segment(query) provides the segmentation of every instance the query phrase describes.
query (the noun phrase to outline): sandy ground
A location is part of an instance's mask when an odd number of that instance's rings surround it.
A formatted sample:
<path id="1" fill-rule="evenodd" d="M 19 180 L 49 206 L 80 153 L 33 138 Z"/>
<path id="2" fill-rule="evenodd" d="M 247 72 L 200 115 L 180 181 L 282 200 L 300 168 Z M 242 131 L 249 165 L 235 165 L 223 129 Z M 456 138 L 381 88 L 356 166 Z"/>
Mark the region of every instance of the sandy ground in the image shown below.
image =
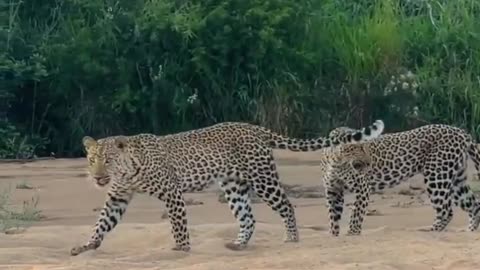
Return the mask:
<path id="1" fill-rule="evenodd" d="M 40 196 L 39 207 L 46 218 L 35 223 L 23 233 L 9 235 L 0 233 L 0 269 L 196 269 L 201 270 L 220 269 L 383 269 L 480 269 L 480 233 L 461 232 L 467 225 L 467 215 L 456 208 L 454 219 L 446 232 L 438 233 L 420 232 L 418 228 L 429 226 L 433 220 L 433 210 L 421 190 L 412 190 L 409 186 L 423 187 L 422 179 L 418 177 L 399 187 L 372 197 L 371 209 L 377 213 L 366 218 L 363 235 L 359 236 L 345 236 L 346 227 L 350 210 L 346 209 L 342 225 L 342 236 L 335 238 L 330 236 L 327 229 L 328 223 L 324 198 L 291 198 L 295 205 L 301 239 L 299 243 L 283 243 L 283 227 L 280 218 L 263 203 L 254 204 L 253 208 L 258 225 L 249 247 L 242 251 L 232 251 L 225 248 L 223 244 L 236 237 L 237 225 L 226 204 L 219 203 L 216 185 L 205 192 L 185 195 L 204 204 L 188 206 L 188 215 L 191 234 L 192 249 L 190 253 L 170 251 L 173 243 L 168 220 L 161 218 L 165 208 L 163 203 L 147 196 L 137 196 L 130 206 L 121 224 L 110 234 L 98 250 L 84 253 L 76 257 L 70 257 L 69 252 L 74 245 L 83 243 L 87 240 L 98 213 L 94 209 L 102 205 L 105 191 L 96 188 L 86 180 L 85 159 L 61 159 L 21 164 L 0 164 L 0 187 L 26 182 L 35 189 L 13 189 L 13 202 L 19 204 L 35 195 Z M 296 184 L 314 189 L 320 186 L 318 169 L 315 165 L 316 153 L 294 153 L 279 150 L 276 154 L 282 182 L 291 185 Z M 402 195 L 406 190 L 415 194 Z M 346 202 L 353 201 L 350 195 Z"/>

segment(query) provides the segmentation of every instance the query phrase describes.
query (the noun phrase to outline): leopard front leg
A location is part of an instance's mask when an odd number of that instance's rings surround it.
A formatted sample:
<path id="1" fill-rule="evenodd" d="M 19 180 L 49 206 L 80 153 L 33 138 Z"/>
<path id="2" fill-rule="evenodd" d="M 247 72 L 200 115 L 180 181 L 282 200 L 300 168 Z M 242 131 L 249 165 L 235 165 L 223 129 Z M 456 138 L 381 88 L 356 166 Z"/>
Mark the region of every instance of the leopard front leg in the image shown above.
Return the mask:
<path id="1" fill-rule="evenodd" d="M 182 188 L 179 183 L 184 183 L 184 181 L 179 181 L 173 172 L 168 172 L 168 175 L 159 175 L 158 178 L 144 184 L 139 189 L 158 199 L 165 202 L 168 216 L 171 226 L 171 232 L 175 241 L 175 245 L 171 250 L 188 252 L 190 248 L 189 232 L 187 226 L 187 221 L 186 204 L 183 197 Z"/>
<path id="2" fill-rule="evenodd" d="M 175 246 L 173 250 L 189 252 L 190 248 L 190 243 L 189 232 L 187 226 L 187 220 L 186 205 L 182 193 L 178 188 L 175 188 L 165 195 L 166 206 L 168 210 L 168 215 L 172 228 L 172 233 L 174 237 L 175 241 Z"/>
<path id="3" fill-rule="evenodd" d="M 107 199 L 101 211 L 98 219 L 95 225 L 93 233 L 89 240 L 86 244 L 78 246 L 72 248 L 70 254 L 73 256 L 79 255 L 79 254 L 89 250 L 93 250 L 99 248 L 106 234 L 112 230 L 120 221 L 122 216 L 125 212 L 133 194 L 131 191 L 121 190 L 117 190 L 113 185 L 112 188 L 108 191 L 107 195 Z"/>
<path id="4" fill-rule="evenodd" d="M 338 236 L 340 231 L 339 221 L 340 221 L 343 212 L 344 198 L 344 193 L 342 187 L 327 187 L 325 192 L 326 194 L 327 205 L 329 213 L 330 229 L 330 234 L 334 236 Z"/>
<path id="5" fill-rule="evenodd" d="M 190 235 L 188 231 L 187 224 L 187 211 L 183 197 L 181 193 L 174 193 L 171 197 L 166 199 L 166 204 L 168 211 L 168 217 L 172 226 L 172 233 L 175 240 L 175 246 L 173 250 L 185 251 L 186 252 L 190 251 Z"/>
<path id="6" fill-rule="evenodd" d="M 352 211 L 349 224 L 349 228 L 348 235 L 357 235 L 361 234 L 363 221 L 365 216 L 369 201 L 369 187 L 368 182 L 366 177 L 362 176 L 358 176 L 356 183 L 358 183 L 354 188 L 355 194 L 355 198 L 354 207 Z"/>

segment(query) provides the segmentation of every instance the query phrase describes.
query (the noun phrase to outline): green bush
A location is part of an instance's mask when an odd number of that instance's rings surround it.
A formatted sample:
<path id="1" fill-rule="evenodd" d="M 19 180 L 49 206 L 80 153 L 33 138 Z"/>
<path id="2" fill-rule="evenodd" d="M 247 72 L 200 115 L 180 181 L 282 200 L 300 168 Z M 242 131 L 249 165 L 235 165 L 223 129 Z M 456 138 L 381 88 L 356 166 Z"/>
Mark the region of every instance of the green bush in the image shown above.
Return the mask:
<path id="1" fill-rule="evenodd" d="M 480 125 L 479 93 L 480 55 L 480 2 L 472 0 L 444 1 L 418 0 L 352 1 L 340 0 L 244 0 L 195 0 L 189 1 L 167 0 L 11 0 L 0 9 L 0 18 L 6 22 L 0 30 L 0 45 L 6 48 L 0 56 L 0 118 L 0 148 L 4 157 L 18 157 L 19 141 L 31 146 L 36 155 L 54 153 L 58 156 L 75 156 L 81 154 L 81 137 L 85 135 L 100 137 L 109 135 L 148 132 L 163 134 L 199 127 L 222 121 L 245 121 L 257 123 L 290 135 L 307 136 L 325 132 L 337 125 L 361 126 L 379 117 L 385 120 L 389 131 L 400 130 L 428 123 L 447 123 L 466 128 L 476 135 Z M 15 138 L 16 146 L 6 147 Z"/>

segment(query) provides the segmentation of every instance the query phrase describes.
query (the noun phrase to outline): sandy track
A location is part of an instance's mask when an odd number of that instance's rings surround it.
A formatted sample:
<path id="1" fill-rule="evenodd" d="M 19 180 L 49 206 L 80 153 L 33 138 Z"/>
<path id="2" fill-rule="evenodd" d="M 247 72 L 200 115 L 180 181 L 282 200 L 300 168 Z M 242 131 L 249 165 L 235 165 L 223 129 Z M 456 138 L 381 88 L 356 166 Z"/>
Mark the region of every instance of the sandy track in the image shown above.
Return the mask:
<path id="1" fill-rule="evenodd" d="M 258 226 L 248 249 L 236 252 L 224 248 L 224 244 L 236 236 L 237 225 L 227 206 L 217 201 L 217 187 L 213 186 L 207 191 L 186 196 L 204 204 L 187 207 L 191 233 L 192 251 L 188 253 L 170 251 L 173 241 L 168 220 L 162 218 L 164 203 L 146 196 L 137 196 L 129 208 L 123 221 L 106 239 L 100 249 L 73 257 L 69 256 L 70 248 L 87 240 L 97 215 L 93 209 L 102 205 L 105 191 L 94 188 L 86 179 L 84 159 L 64 159 L 21 164 L 0 164 L 0 186 L 13 185 L 26 181 L 35 188 L 30 190 L 14 189 L 13 198 L 17 204 L 37 194 L 40 198 L 39 207 L 46 218 L 36 223 L 24 233 L 11 235 L 0 234 L 0 269 L 197 269 L 201 270 L 220 269 L 387 269 L 480 269 L 480 233 L 461 232 L 467 225 L 467 216 L 459 209 L 455 209 L 454 219 L 446 233 L 429 233 L 416 231 L 420 227 L 429 226 L 433 220 L 433 212 L 424 194 L 399 195 L 399 190 L 405 190 L 409 183 L 380 195 L 373 195 L 370 210 L 376 210 L 378 214 L 366 218 L 364 233 L 360 236 L 345 236 L 346 224 L 349 212 L 347 207 L 342 224 L 342 235 L 337 238 L 329 236 L 327 230 L 328 222 L 324 199 L 293 199 L 300 228 L 301 243 L 283 243 L 283 228 L 280 218 L 262 203 L 253 206 Z M 288 184 L 299 184 L 305 187 L 319 186 L 318 169 L 315 165 L 316 153 L 293 153 L 280 151 L 276 153 L 282 182 Z M 409 182 L 421 187 L 421 178 L 416 178 Z"/>

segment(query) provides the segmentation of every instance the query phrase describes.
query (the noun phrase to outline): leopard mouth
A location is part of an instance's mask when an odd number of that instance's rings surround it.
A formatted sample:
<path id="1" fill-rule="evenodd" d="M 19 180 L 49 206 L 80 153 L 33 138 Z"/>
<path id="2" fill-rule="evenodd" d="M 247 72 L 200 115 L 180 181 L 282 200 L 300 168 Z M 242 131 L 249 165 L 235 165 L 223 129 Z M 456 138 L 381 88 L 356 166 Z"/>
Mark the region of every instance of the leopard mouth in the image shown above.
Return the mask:
<path id="1" fill-rule="evenodd" d="M 110 178 L 108 177 L 103 177 L 101 178 L 95 178 L 95 184 L 100 187 L 104 187 L 105 186 L 110 182 Z"/>

